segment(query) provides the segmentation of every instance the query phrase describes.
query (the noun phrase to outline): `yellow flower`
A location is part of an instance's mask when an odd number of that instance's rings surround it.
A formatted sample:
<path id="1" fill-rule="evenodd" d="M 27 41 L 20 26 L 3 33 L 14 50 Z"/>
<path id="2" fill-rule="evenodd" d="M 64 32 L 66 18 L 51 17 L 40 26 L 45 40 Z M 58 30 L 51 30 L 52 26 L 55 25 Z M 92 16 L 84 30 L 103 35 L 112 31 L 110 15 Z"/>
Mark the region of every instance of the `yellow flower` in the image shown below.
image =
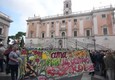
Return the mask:
<path id="1" fill-rule="evenodd" d="M 47 53 L 42 53 L 42 59 L 44 59 L 44 60 L 48 58 L 46 54 Z"/>

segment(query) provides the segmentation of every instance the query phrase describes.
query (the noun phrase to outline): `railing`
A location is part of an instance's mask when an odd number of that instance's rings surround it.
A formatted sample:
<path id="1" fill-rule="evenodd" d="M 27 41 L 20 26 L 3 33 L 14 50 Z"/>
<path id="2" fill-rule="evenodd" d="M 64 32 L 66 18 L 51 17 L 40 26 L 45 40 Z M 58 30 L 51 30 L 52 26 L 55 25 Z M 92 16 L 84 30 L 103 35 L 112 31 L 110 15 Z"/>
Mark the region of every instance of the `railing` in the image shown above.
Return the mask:
<path id="1" fill-rule="evenodd" d="M 76 45 L 76 40 L 74 39 L 73 39 L 69 41 L 68 39 L 68 44 L 73 45 L 79 47 L 81 47 L 85 49 L 90 49 L 94 48 L 94 44 L 95 43 L 87 43 L 81 42 L 77 40 L 77 44 Z M 101 45 L 97 44 L 95 46 L 97 49 L 97 50 L 100 49 L 106 50 L 107 48 Z"/>
<path id="2" fill-rule="evenodd" d="M 107 6 L 97 7 L 93 8 L 93 10 L 88 10 L 75 12 L 71 12 L 73 13 L 69 15 L 78 14 L 82 14 L 89 13 L 94 10 L 96 10 L 109 8 L 114 8 L 115 6 L 111 5 L 109 5 Z M 58 15 L 47 16 L 43 17 L 37 16 L 27 18 L 30 19 L 37 19 L 38 18 L 43 19 L 47 19 L 52 18 L 66 16 L 62 14 L 56 14 Z"/>
<path id="3" fill-rule="evenodd" d="M 92 10 L 104 9 L 107 8 L 111 8 L 115 7 L 114 5 L 108 5 L 106 6 L 96 7 Z"/>
<path id="4" fill-rule="evenodd" d="M 44 43 L 42 44 L 44 48 L 54 46 L 55 42 L 53 38 L 52 40 L 44 41 Z"/>
<path id="5" fill-rule="evenodd" d="M 31 19 L 37 19 L 41 17 L 39 16 L 33 16 L 35 17 L 31 17 L 27 18 L 30 20 Z"/>

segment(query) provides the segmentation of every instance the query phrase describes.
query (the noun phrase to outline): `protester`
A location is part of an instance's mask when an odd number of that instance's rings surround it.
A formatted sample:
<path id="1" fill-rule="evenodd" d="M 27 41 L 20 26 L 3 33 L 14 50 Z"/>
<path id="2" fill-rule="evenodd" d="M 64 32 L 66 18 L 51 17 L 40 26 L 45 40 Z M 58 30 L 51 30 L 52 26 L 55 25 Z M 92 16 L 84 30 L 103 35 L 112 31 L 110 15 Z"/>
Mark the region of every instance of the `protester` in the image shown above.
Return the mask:
<path id="1" fill-rule="evenodd" d="M 113 50 L 112 55 L 115 62 L 115 51 L 114 52 Z M 115 68 L 114 70 L 114 80 L 115 78 Z"/>
<path id="2" fill-rule="evenodd" d="M 115 71 L 114 73 L 115 69 L 115 61 L 113 57 L 111 52 L 109 51 L 107 51 L 105 57 L 104 55 L 104 59 L 106 70 L 106 72 L 108 80 L 115 80 L 114 77 Z"/>
<path id="3" fill-rule="evenodd" d="M 6 74 L 10 73 L 10 68 L 8 63 L 9 61 L 9 55 L 12 50 L 12 45 L 9 45 L 8 48 L 4 53 L 4 54 L 6 58 Z"/>
<path id="4" fill-rule="evenodd" d="M 4 54 L 3 54 L 5 50 L 4 46 L 1 44 L 0 45 L 0 72 L 3 72 L 4 69 L 3 68 L 4 56 Z"/>
<path id="5" fill-rule="evenodd" d="M 100 54 L 100 58 L 99 62 L 100 66 L 100 75 L 104 77 L 106 77 L 106 71 L 105 66 L 104 59 L 103 59 L 105 55 L 103 50 L 102 52 L 101 50 Z"/>
<path id="6" fill-rule="evenodd" d="M 11 71 L 11 76 L 12 80 L 17 80 L 18 74 L 18 67 L 19 63 L 18 59 L 19 57 L 17 53 L 16 54 L 17 47 L 15 45 L 12 49 L 12 50 L 9 55 L 9 63 Z"/>
<path id="7" fill-rule="evenodd" d="M 92 49 L 89 53 L 91 60 L 95 68 L 96 59 L 95 61 L 95 51 L 92 51 Z M 89 75 L 90 75 L 94 76 L 95 72 L 95 69 L 94 71 L 89 73 Z"/>
<path id="8" fill-rule="evenodd" d="M 21 52 L 21 48 L 19 46 L 16 51 L 17 54 L 20 58 Z"/>

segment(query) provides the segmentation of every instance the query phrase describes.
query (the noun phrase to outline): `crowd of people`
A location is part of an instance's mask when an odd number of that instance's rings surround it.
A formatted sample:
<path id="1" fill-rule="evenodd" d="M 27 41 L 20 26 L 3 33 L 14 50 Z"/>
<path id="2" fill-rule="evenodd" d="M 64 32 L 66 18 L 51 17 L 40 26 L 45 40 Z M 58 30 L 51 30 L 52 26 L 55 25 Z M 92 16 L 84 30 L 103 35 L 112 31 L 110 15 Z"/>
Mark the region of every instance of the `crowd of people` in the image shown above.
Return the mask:
<path id="1" fill-rule="evenodd" d="M 11 74 L 11 79 L 13 80 L 17 80 L 18 74 L 18 69 L 19 63 L 18 58 L 20 57 L 21 51 L 20 52 L 19 47 L 14 45 L 13 47 L 13 45 L 9 45 L 7 49 L 6 50 L 2 44 L 0 44 L 0 72 L 4 72 L 5 69 L 6 74 L 12 73 Z M 5 62 L 5 66 L 4 64 Z"/>
<path id="2" fill-rule="evenodd" d="M 89 51 L 92 62 L 94 65 L 94 72 L 90 72 L 89 75 L 93 75 L 92 76 L 98 73 L 99 75 L 105 77 L 105 79 L 110 80 L 115 80 L 115 51 L 109 50 L 103 50 L 93 51 L 91 50 Z M 3 72 L 4 70 L 4 66 L 3 64 L 4 62 L 6 67 L 5 68 L 6 75 L 7 74 L 11 73 L 11 76 L 12 80 L 17 80 L 18 74 L 19 61 L 18 57 L 19 58 L 21 54 L 21 50 L 23 50 L 19 47 L 14 45 L 9 45 L 7 49 L 6 50 L 2 44 L 0 44 L 0 72 Z"/>
<path id="3" fill-rule="evenodd" d="M 94 72 L 93 72 L 88 73 L 92 75 L 92 76 L 97 73 L 101 76 L 102 76 L 107 80 L 115 80 L 115 51 L 109 50 L 100 50 L 98 51 L 90 51 L 90 55 L 92 62 L 94 65 Z"/>

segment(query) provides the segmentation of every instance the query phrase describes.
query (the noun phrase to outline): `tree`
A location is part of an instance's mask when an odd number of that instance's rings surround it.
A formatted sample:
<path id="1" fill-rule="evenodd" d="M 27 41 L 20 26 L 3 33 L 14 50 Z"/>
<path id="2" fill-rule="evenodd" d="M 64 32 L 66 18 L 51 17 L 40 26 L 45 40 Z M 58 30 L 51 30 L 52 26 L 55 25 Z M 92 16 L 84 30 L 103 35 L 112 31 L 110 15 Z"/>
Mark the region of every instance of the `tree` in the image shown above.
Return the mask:
<path id="1" fill-rule="evenodd" d="M 15 36 L 13 35 L 11 36 L 7 36 L 13 40 L 15 40 Z"/>
<path id="2" fill-rule="evenodd" d="M 19 32 L 14 35 L 8 37 L 13 40 L 15 42 L 20 45 L 20 42 L 22 45 L 21 41 L 23 38 L 23 44 L 24 42 L 23 36 L 27 35 L 26 34 L 25 32 Z"/>

